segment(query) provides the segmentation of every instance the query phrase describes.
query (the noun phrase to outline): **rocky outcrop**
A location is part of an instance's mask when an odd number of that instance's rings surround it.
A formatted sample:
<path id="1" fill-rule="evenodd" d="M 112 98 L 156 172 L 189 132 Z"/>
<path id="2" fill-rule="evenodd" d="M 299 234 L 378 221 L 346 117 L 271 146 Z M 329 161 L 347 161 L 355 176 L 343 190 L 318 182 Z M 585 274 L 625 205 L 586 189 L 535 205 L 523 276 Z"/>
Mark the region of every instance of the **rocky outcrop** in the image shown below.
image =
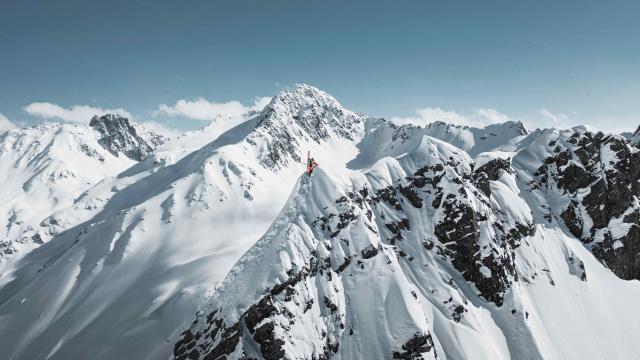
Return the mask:
<path id="1" fill-rule="evenodd" d="M 135 161 L 140 161 L 146 158 L 156 148 L 154 147 L 163 142 L 161 136 L 156 134 L 152 138 L 152 144 L 147 143 L 128 119 L 118 115 L 109 114 L 101 116 L 94 116 L 91 120 L 89 125 L 99 134 L 99 144 L 104 148 L 117 157 L 123 155 Z"/>
<path id="2" fill-rule="evenodd" d="M 492 181 L 498 180 L 501 172 L 502 171 L 512 172 L 511 169 L 510 159 L 496 158 L 484 164 L 474 171 L 474 179 L 479 189 L 483 191 L 486 196 L 490 196 L 490 191 L 489 182 Z"/>
<path id="3" fill-rule="evenodd" d="M 640 279 L 640 205 L 640 152 L 626 141 L 622 136 L 605 134 L 601 132 L 576 131 L 565 141 L 552 141 L 548 144 L 553 153 L 536 172 L 539 187 L 546 189 L 548 196 L 557 196 L 565 200 L 567 204 L 563 209 L 556 209 L 558 216 L 572 234 L 583 241 L 593 254 L 617 275 L 624 279 Z M 556 187 L 561 192 L 556 195 L 554 191 Z"/>

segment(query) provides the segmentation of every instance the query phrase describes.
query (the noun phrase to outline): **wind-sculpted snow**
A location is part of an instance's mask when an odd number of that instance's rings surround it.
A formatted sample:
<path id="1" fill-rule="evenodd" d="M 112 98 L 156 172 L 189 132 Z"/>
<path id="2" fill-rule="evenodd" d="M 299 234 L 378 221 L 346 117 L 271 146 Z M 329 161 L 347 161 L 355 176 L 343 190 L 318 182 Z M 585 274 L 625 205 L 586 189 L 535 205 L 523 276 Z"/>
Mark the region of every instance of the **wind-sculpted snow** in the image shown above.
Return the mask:
<path id="1" fill-rule="evenodd" d="M 402 277 L 394 249 L 380 241 L 376 223 L 370 215 L 372 201 L 364 187 L 360 193 L 350 193 L 336 201 L 331 198 L 338 191 L 322 170 L 317 170 L 311 178 L 303 176 L 297 185 L 297 189 L 279 218 L 267 233 L 240 261 L 228 276 L 213 303 L 213 312 L 200 317 L 194 329 L 186 331 L 175 349 L 176 356 L 185 358 L 198 354 L 215 359 L 223 356 L 273 359 L 286 358 L 328 359 L 338 352 L 347 358 L 409 358 L 423 353 L 434 359 L 437 351 L 429 333 L 427 316 L 411 296 L 415 292 Z M 371 287 L 363 292 L 367 279 L 360 277 L 363 272 L 392 288 L 391 289 Z M 359 313 L 351 311 L 350 304 L 361 304 L 362 310 L 379 308 L 383 312 L 377 317 L 370 317 L 366 310 Z M 362 342 L 358 346 L 353 342 L 342 341 L 347 336 Z M 394 336 L 375 331 L 389 327 Z M 389 347 L 397 349 L 394 353 L 388 352 Z M 396 324 L 394 317 L 401 318 Z"/>
<path id="2" fill-rule="evenodd" d="M 344 358 L 434 358 L 449 353 L 432 333 L 434 304 L 441 318 L 454 324 L 462 321 L 473 306 L 468 297 L 502 305 L 504 296 L 517 277 L 513 261 L 514 254 L 509 237 L 515 223 L 525 229 L 517 238 L 533 234 L 530 215 L 502 222 L 493 216 L 489 202 L 472 184 L 471 160 L 463 151 L 426 136 L 414 144 L 410 154 L 395 159 L 385 158 L 353 178 L 346 189 L 333 185 L 337 182 L 318 169 L 311 178 L 303 176 L 286 208 L 267 234 L 238 262 L 214 297 L 207 313 L 203 313 L 175 346 L 176 358 L 239 358 L 243 357 L 273 359 L 285 358 L 326 359 L 336 356 Z M 505 346 L 497 336 L 477 329 L 479 338 L 488 338 L 489 346 Z M 484 316 L 472 314 L 472 323 Z M 453 272 L 455 277 L 444 275 Z"/>

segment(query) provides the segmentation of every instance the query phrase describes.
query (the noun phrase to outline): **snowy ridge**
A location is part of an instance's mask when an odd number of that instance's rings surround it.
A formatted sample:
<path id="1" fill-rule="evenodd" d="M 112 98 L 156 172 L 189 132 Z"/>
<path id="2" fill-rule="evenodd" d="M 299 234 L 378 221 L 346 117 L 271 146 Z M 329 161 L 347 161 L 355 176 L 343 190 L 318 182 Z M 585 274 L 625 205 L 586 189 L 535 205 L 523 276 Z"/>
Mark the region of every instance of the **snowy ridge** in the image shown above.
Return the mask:
<path id="1" fill-rule="evenodd" d="M 640 291 L 638 284 L 621 283 L 577 242 L 556 229 L 534 225 L 531 210 L 520 194 L 514 169 L 500 157 L 497 165 L 488 162 L 471 174 L 470 158 L 461 151 L 425 136 L 406 154 L 395 158 L 383 157 L 370 168 L 351 175 L 347 184 L 318 170 L 310 179 L 303 175 L 287 205 L 267 234 L 235 265 L 206 308 L 175 345 L 175 358 L 337 358 L 570 358 L 630 358 L 639 349 L 622 340 L 640 329 L 633 316 L 616 315 L 616 322 L 608 323 L 610 304 L 632 303 Z M 587 316 L 595 326 L 574 327 L 565 325 Z M 473 185 L 488 177 L 489 198 Z M 616 295 L 600 289 L 615 286 Z M 444 204 L 433 203 L 444 194 Z"/>
<path id="2" fill-rule="evenodd" d="M 529 132 L 520 121 L 508 121 L 503 123 L 489 125 L 483 128 L 455 125 L 439 122 L 430 123 L 426 127 L 425 133 L 430 136 L 443 140 L 465 151 L 472 156 L 492 150 L 500 150 L 513 151 L 514 146 Z"/>
<path id="3" fill-rule="evenodd" d="M 532 199 L 542 211 L 540 222 L 553 223 L 553 218 L 557 219 L 576 237 L 582 240 L 597 258 L 623 279 L 640 279 L 640 188 L 639 178 L 640 151 L 627 142 L 622 136 L 590 131 L 582 127 L 567 130 L 548 130 L 539 132 L 529 146 L 514 157 L 521 177 L 532 194 Z"/>
<path id="4" fill-rule="evenodd" d="M 639 348 L 623 339 L 638 331 L 637 312 L 616 315 L 616 322 L 608 322 L 611 304 L 632 304 L 640 290 L 638 283 L 628 284 L 619 281 L 577 241 L 556 228 L 543 225 L 549 221 L 528 206 L 537 193 L 517 178 L 541 139 L 527 140 L 527 150 L 483 155 L 477 167 L 463 151 L 420 134 L 421 128 L 388 126 L 380 121 L 367 134 L 360 149 L 366 148 L 368 139 L 392 139 L 378 148 L 377 159 L 355 160 L 351 165 L 370 164 L 349 175 L 350 180 L 336 179 L 319 170 L 309 179 L 303 175 L 283 213 L 263 238 L 236 264 L 192 327 L 183 333 L 173 350 L 176 358 L 343 358 L 593 358 L 632 358 Z M 578 328 L 565 325 L 589 317 L 593 325 Z M 577 307 L 574 293 L 580 293 Z M 547 154 L 539 160 L 549 162 Z"/>

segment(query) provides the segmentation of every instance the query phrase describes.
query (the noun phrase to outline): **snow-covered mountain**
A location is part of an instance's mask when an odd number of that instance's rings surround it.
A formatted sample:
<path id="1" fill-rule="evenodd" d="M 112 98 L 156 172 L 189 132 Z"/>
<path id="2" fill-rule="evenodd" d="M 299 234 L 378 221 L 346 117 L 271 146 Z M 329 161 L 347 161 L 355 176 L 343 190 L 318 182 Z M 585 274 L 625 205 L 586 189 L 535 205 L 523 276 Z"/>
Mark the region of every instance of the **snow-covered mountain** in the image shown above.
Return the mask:
<path id="1" fill-rule="evenodd" d="M 357 154 L 356 141 L 362 136 L 364 117 L 344 109 L 331 97 L 312 87 L 302 86 L 279 94 L 261 112 L 237 121 L 226 121 L 223 130 L 207 127 L 205 133 L 215 136 L 195 150 L 185 152 L 179 148 L 203 141 L 202 133 L 193 133 L 163 144 L 149 157 L 86 191 L 73 206 L 57 212 L 50 217 L 68 229 L 26 256 L 0 279 L 0 312 L 6 314 L 0 323 L 0 333 L 9 341 L 0 343 L 0 349 L 13 358 L 72 358 L 165 357 L 171 353 L 173 337 L 191 317 L 211 289 L 224 277 L 235 261 L 263 234 L 282 208 L 300 172 L 308 149 L 320 164 L 331 164 L 338 172 Z"/>
<path id="2" fill-rule="evenodd" d="M 640 313 L 635 307 L 640 291 L 638 280 L 627 282 L 617 277 L 638 279 L 638 275 L 607 269 L 609 258 L 598 256 L 597 247 L 585 246 L 565 229 L 570 223 L 561 214 L 567 209 L 555 203 L 561 197 L 575 197 L 568 188 L 551 185 L 558 177 L 542 177 L 542 168 L 569 170 L 568 164 L 552 165 L 552 159 L 567 158 L 561 152 L 584 151 L 570 144 L 578 144 L 591 153 L 589 167 L 616 167 L 624 178 L 628 159 L 638 153 L 618 137 L 587 133 L 581 128 L 565 131 L 551 130 L 533 133 L 525 148 L 506 160 L 502 151 L 478 167 L 464 151 L 424 135 L 422 130 L 405 132 L 378 154 L 378 160 L 339 179 L 319 169 L 311 177 L 301 176 L 284 210 L 265 235 L 237 263 L 194 322 L 175 345 L 175 358 L 230 358 L 299 359 L 360 358 L 539 359 L 634 358 L 640 349 L 634 339 L 640 332 Z M 607 213 L 612 219 L 607 231 L 630 233 L 638 224 L 636 219 L 616 219 L 617 215 Z M 638 259 L 636 238 L 628 235 L 616 255 Z M 587 139 L 598 139 L 600 147 L 588 147 Z M 599 180 L 581 180 L 597 189 Z M 632 185 L 638 181 L 638 176 L 626 178 Z M 577 160 L 572 166 L 585 166 Z"/>
<path id="3" fill-rule="evenodd" d="M 425 130 L 425 134 L 449 143 L 465 151 L 471 156 L 475 156 L 483 152 L 494 150 L 512 151 L 523 137 L 528 134 L 528 131 L 520 121 L 509 121 L 497 124 L 492 124 L 482 128 L 448 124 L 440 121 L 428 124 Z"/>
<path id="4" fill-rule="evenodd" d="M 90 126 L 65 124 L 40 125 L 22 129 L 12 129 L 0 134 L 0 170 L 4 175 L 0 184 L 0 211 L 3 220 L 0 241 L 0 264 L 7 255 L 15 253 L 19 248 L 36 246 L 47 240 L 53 233 L 53 227 L 60 225 L 53 222 L 42 222 L 45 218 L 56 211 L 72 206 L 79 196 L 86 190 L 104 179 L 117 174 L 130 167 L 147 155 L 161 142 L 163 138 L 137 124 L 130 124 L 127 119 L 116 115 L 108 115 L 101 118 L 93 118 Z M 113 139 L 126 146 L 109 145 L 109 139 Z M 149 143 L 137 134 L 136 129 L 147 136 Z M 138 155 L 128 159 L 128 153 L 139 151 Z M 117 126 L 126 123 L 125 127 Z"/>
<path id="5" fill-rule="evenodd" d="M 331 96 L 306 84 L 277 94 L 262 111 L 220 120 L 200 130 L 160 142 L 136 125 L 115 117 L 96 118 L 83 130 L 91 133 L 92 148 L 122 166 L 82 189 L 72 202 L 48 210 L 37 221 L 46 224 L 48 242 L 7 264 L 0 278 L 0 351 L 7 359 L 165 359 L 172 356 L 179 359 L 375 359 L 379 358 L 520 359 L 633 359 L 640 349 L 634 339 L 640 335 L 638 248 L 638 175 L 635 169 L 639 151 L 625 138 L 575 128 L 527 131 L 519 121 L 474 128 L 435 123 L 424 127 L 399 125 L 346 110 Z M 321 166 L 310 176 L 303 172 L 307 150 Z"/>

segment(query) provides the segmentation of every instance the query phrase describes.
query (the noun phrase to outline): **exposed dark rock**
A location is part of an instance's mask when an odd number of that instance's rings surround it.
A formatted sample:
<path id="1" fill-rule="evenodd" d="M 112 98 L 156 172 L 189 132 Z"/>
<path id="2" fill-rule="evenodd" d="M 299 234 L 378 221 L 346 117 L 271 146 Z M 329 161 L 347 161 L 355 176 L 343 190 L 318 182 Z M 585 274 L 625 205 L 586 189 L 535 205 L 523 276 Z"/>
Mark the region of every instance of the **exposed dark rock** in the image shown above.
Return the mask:
<path id="1" fill-rule="evenodd" d="M 638 217 L 625 217 L 624 221 L 632 225 L 628 233 L 620 239 L 613 239 L 608 228 L 611 219 L 622 217 L 626 212 L 634 213 L 638 210 L 633 208 L 640 198 L 640 152 L 634 149 L 621 136 L 607 135 L 602 133 L 576 132 L 567 141 L 576 148 L 563 147 L 553 156 L 545 159 L 543 166 L 537 172 L 539 188 L 544 188 L 551 178 L 563 192 L 569 201 L 569 205 L 562 209 L 559 215 L 569 231 L 575 236 L 587 244 L 597 258 L 611 269 L 615 274 L 624 279 L 640 279 L 640 238 L 637 233 L 640 223 Z M 604 232 L 604 240 L 594 242 L 597 232 Z"/>
<path id="2" fill-rule="evenodd" d="M 329 309 L 331 313 L 335 313 L 338 309 L 338 306 L 334 303 L 327 297 L 325 295 L 324 300 L 324 302 L 325 306 Z"/>
<path id="3" fill-rule="evenodd" d="M 385 227 L 389 230 L 394 234 L 389 240 L 390 244 L 395 244 L 397 241 L 402 240 L 402 235 L 401 230 L 410 230 L 410 225 L 409 220 L 405 218 L 391 223 L 385 223 Z"/>
<path id="4" fill-rule="evenodd" d="M 100 135 L 98 143 L 116 157 L 122 154 L 133 160 L 140 161 L 146 157 L 155 149 L 145 141 L 137 132 L 136 128 L 131 124 L 127 118 L 118 115 L 108 114 L 100 117 L 94 116 L 91 120 L 89 125 L 97 131 Z"/>
<path id="5" fill-rule="evenodd" d="M 361 250 L 361 252 L 363 259 L 368 259 L 378 254 L 379 250 L 378 248 L 377 248 L 372 244 Z"/>
<path id="6" fill-rule="evenodd" d="M 422 354 L 428 352 L 430 352 L 433 348 L 433 342 L 431 334 L 416 334 L 414 337 L 402 345 L 402 352 L 396 350 L 393 354 L 393 359 L 403 359 L 410 360 L 423 359 Z"/>
<path id="7" fill-rule="evenodd" d="M 422 199 L 417 193 L 415 190 L 413 185 L 411 185 L 406 187 L 400 186 L 399 185 L 399 190 L 412 205 L 416 208 L 421 208 L 422 206 Z"/>
<path id="8" fill-rule="evenodd" d="M 255 332 L 254 336 L 254 340 L 260 345 L 260 349 L 261 353 L 265 360 L 275 360 L 284 358 L 285 352 L 281 345 L 284 345 L 284 341 L 275 337 L 274 330 L 274 324 L 270 322 L 259 327 Z"/>
<path id="9" fill-rule="evenodd" d="M 382 199 L 396 210 L 402 210 L 402 206 L 397 199 L 396 194 L 396 190 L 393 186 L 388 186 L 377 191 L 375 197 L 372 199 L 377 202 L 378 202 Z"/>
<path id="10" fill-rule="evenodd" d="M 453 310 L 452 316 L 455 322 L 460 322 L 462 318 L 463 313 L 467 311 L 464 307 L 463 305 L 457 305 Z"/>
<path id="11" fill-rule="evenodd" d="M 256 325 L 266 318 L 270 316 L 276 312 L 276 309 L 273 305 L 271 297 L 267 295 L 260 300 L 257 304 L 251 306 L 247 311 L 244 317 L 247 328 L 253 333 Z"/>
<path id="12" fill-rule="evenodd" d="M 484 258 L 480 258 L 480 249 L 478 243 L 479 234 L 478 222 L 475 211 L 468 205 L 451 199 L 444 202 L 446 219 L 435 226 L 435 233 L 441 243 L 446 244 L 447 254 L 452 257 L 452 264 L 463 276 L 466 280 L 474 283 L 485 299 L 495 302 L 498 306 L 502 305 L 504 292 L 510 285 L 507 273 L 513 273 L 512 258 L 500 258 L 494 253 Z M 486 266 L 493 274 L 488 279 L 480 270 L 482 266 Z"/>
<path id="13" fill-rule="evenodd" d="M 474 171 L 474 179 L 479 189 L 483 191 L 486 196 L 490 196 L 490 192 L 489 181 L 494 181 L 498 179 L 501 171 L 505 171 L 510 172 L 511 168 L 510 159 L 497 158 L 492 160 L 481 166 Z"/>

